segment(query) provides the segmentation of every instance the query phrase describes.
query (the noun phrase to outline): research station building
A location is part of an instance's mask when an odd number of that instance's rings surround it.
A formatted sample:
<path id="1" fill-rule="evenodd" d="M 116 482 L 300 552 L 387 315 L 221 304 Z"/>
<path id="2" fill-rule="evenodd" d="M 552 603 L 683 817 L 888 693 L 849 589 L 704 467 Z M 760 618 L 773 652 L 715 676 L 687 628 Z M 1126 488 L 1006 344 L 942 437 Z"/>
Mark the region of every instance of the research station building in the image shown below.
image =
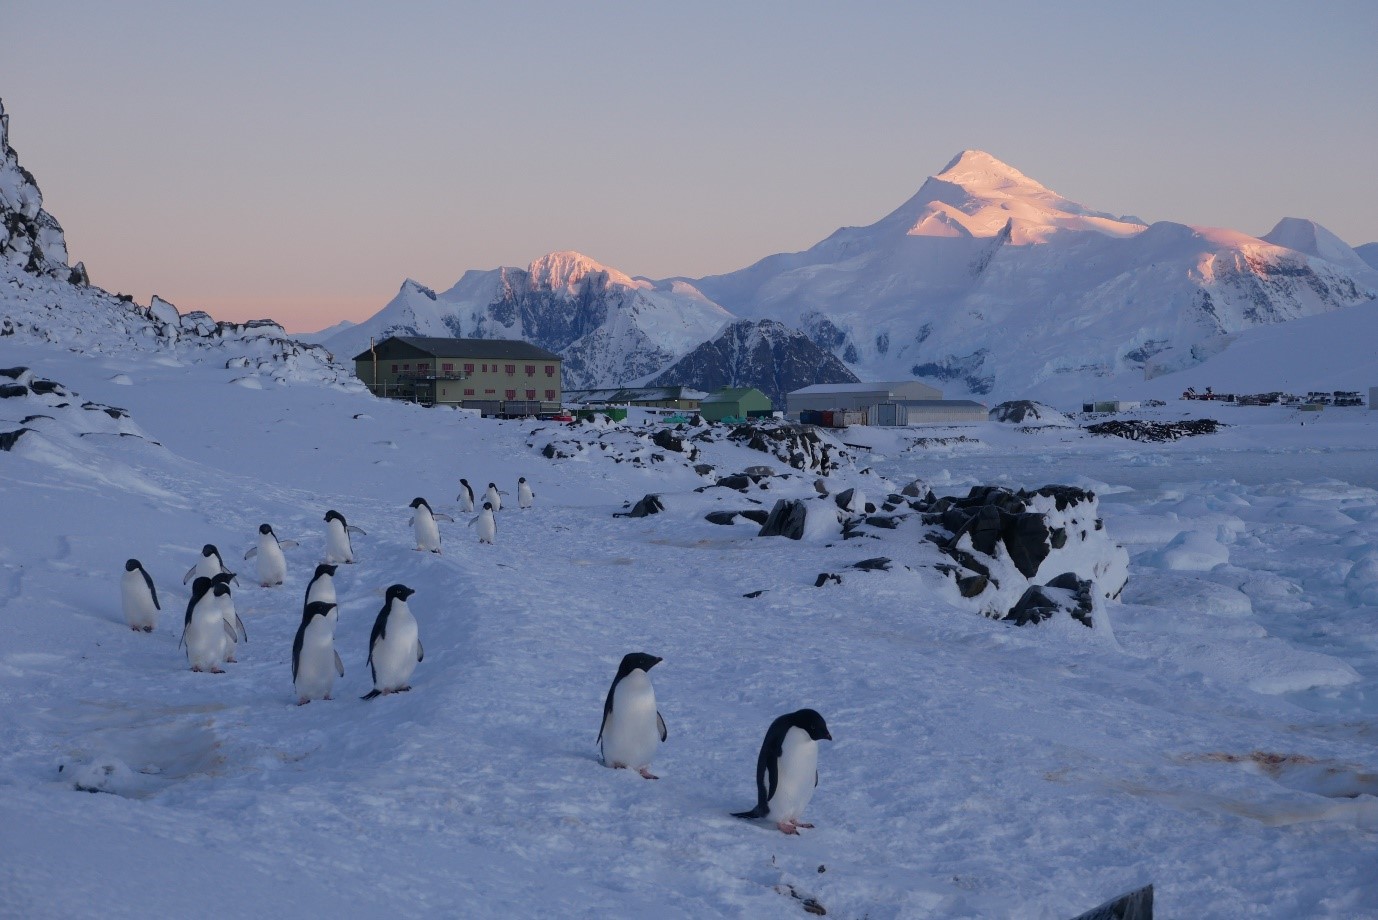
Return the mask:
<path id="1" fill-rule="evenodd" d="M 515 340 L 395 336 L 380 341 L 354 358 L 356 374 L 375 396 L 431 404 L 481 410 L 484 415 L 513 416 L 535 415 L 558 412 L 562 403 L 560 356 L 525 341 Z"/>

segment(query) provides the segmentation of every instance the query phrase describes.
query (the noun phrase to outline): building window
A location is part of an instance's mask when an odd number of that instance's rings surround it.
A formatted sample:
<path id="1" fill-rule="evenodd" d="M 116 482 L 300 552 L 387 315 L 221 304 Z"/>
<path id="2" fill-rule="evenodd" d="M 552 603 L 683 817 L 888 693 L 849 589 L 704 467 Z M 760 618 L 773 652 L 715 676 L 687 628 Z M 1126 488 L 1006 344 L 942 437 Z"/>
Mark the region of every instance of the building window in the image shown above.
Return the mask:
<path id="1" fill-rule="evenodd" d="M 464 396 L 474 396 L 476 391 L 472 388 L 465 388 L 463 392 Z"/>
<path id="2" fill-rule="evenodd" d="M 536 400 L 536 391 L 533 389 L 527 389 L 525 392 L 525 398 L 528 400 Z"/>
<path id="3" fill-rule="evenodd" d="M 496 393 L 495 389 L 485 389 L 485 395 L 493 395 Z"/>
<path id="4" fill-rule="evenodd" d="M 488 365 L 485 363 L 486 364 L 482 364 L 481 369 L 483 373 L 487 373 L 488 369 Z"/>
<path id="5" fill-rule="evenodd" d="M 548 389 L 544 391 L 545 393 L 545 400 L 549 401 L 553 401 L 555 398 L 555 390 Z"/>
<path id="6" fill-rule="evenodd" d="M 395 374 L 398 373 L 399 365 L 395 363 L 391 365 L 391 373 Z"/>
<path id="7" fill-rule="evenodd" d="M 515 365 L 510 365 L 505 365 L 505 373 L 510 376 L 516 374 Z"/>
<path id="8" fill-rule="evenodd" d="M 525 375 L 529 377 L 535 375 L 535 365 L 525 365 Z"/>
<path id="9" fill-rule="evenodd" d="M 454 371 L 454 363 L 444 363 L 441 365 L 442 369 L 442 373 L 446 375 L 452 375 Z"/>
<path id="10" fill-rule="evenodd" d="M 429 363 L 419 363 L 417 367 L 418 373 L 422 375 L 426 375 L 429 373 L 430 365 Z"/>
<path id="11" fill-rule="evenodd" d="M 402 366 L 403 372 L 410 372 L 410 364 L 405 362 Z"/>
<path id="12" fill-rule="evenodd" d="M 505 395 L 505 399 L 512 400 L 516 398 L 516 390 L 508 389 L 504 391 Z"/>
<path id="13" fill-rule="evenodd" d="M 463 370 L 465 374 L 473 374 L 474 370 L 474 364 L 470 363 L 465 363 L 463 366 Z"/>
<path id="14" fill-rule="evenodd" d="M 553 365 L 545 365 L 545 372 L 547 377 L 554 376 L 555 368 Z"/>

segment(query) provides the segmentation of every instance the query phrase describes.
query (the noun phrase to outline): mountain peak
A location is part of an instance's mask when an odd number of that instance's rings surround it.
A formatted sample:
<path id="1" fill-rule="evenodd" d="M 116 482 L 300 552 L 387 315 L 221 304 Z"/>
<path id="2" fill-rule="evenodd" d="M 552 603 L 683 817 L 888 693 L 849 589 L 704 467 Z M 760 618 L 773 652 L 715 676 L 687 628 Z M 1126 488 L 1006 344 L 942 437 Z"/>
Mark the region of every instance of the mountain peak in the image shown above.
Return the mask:
<path id="1" fill-rule="evenodd" d="M 977 194 L 983 191 L 1001 191 L 1016 187 L 1044 191 L 1045 187 L 987 152 L 975 149 L 969 149 L 961 152 L 951 160 L 935 178 L 962 187 L 970 193 Z"/>
<path id="2" fill-rule="evenodd" d="M 554 290 L 569 289 L 590 275 L 602 273 L 606 275 L 609 283 L 631 287 L 639 286 L 628 276 L 616 269 L 604 265 L 577 251 L 568 250 L 548 253 L 530 263 L 528 270 L 534 284 Z"/>

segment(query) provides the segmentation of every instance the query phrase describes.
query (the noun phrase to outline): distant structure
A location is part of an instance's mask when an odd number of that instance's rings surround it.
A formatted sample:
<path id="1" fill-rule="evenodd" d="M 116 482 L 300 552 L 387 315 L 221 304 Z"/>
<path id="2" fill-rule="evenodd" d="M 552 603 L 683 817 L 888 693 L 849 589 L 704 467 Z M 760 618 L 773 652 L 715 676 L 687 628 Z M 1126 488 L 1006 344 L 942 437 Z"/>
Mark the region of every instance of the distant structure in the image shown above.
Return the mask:
<path id="1" fill-rule="evenodd" d="M 698 411 L 701 401 L 708 393 L 685 386 L 663 386 L 659 387 L 587 389 L 565 391 L 564 398 L 566 405 L 573 407 L 598 408 L 609 406 L 631 406 L 689 411 Z"/>
<path id="2" fill-rule="evenodd" d="M 830 427 L 843 427 L 855 424 L 893 426 L 928 424 L 964 424 L 988 421 L 988 409 L 984 404 L 971 400 L 943 400 L 941 390 L 914 380 L 811 385 L 787 394 L 787 415 L 802 422 Z"/>
<path id="3" fill-rule="evenodd" d="M 1082 411 L 1088 413 L 1110 413 L 1135 410 L 1141 407 L 1141 402 L 1128 400 L 1098 400 L 1098 401 L 1083 402 Z M 1214 397 L 1200 397 L 1209 399 Z"/>
<path id="4" fill-rule="evenodd" d="M 513 340 L 392 336 L 354 357 L 356 374 L 375 396 L 433 405 L 441 405 L 480 410 L 485 415 L 511 417 L 556 413 L 561 408 L 561 357 L 525 341 Z"/>
<path id="5" fill-rule="evenodd" d="M 705 421 L 716 422 L 731 419 L 744 420 L 750 418 L 771 417 L 773 407 L 770 398 L 759 389 L 725 387 L 703 398 L 699 405 L 699 414 Z"/>

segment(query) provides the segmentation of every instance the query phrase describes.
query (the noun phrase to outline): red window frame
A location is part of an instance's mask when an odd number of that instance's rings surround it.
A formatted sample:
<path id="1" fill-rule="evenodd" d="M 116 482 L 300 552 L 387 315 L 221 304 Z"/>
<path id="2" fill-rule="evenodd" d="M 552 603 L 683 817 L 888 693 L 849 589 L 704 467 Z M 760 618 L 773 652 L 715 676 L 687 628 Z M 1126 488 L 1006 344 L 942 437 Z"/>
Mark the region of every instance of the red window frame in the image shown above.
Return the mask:
<path id="1" fill-rule="evenodd" d="M 512 389 L 506 389 L 504 392 L 504 398 L 508 400 L 514 400 L 516 397 L 516 390 Z"/>
<path id="2" fill-rule="evenodd" d="M 545 392 L 545 399 L 548 401 L 553 401 L 555 398 L 555 390 L 547 389 Z"/>
<path id="3" fill-rule="evenodd" d="M 463 391 L 463 395 L 468 396 L 472 396 L 476 394 L 473 388 L 465 388 Z"/>
<path id="4" fill-rule="evenodd" d="M 545 372 L 548 377 L 554 376 L 555 368 L 553 365 L 545 365 Z"/>

